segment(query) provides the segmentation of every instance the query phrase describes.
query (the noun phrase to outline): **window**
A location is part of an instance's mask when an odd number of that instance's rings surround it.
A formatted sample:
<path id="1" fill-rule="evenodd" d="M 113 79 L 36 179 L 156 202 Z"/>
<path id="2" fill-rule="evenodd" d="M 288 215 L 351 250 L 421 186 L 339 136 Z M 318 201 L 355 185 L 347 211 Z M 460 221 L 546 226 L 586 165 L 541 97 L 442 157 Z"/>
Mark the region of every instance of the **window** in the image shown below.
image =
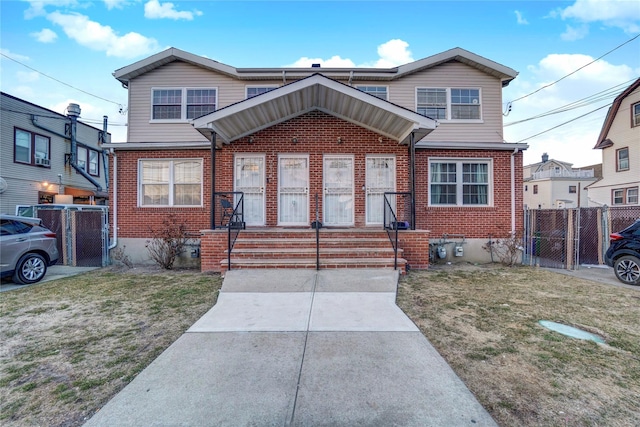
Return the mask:
<path id="1" fill-rule="evenodd" d="M 152 90 L 152 120 L 162 121 L 173 120 L 187 120 L 197 118 L 215 111 L 217 103 L 217 89 L 213 88 L 174 88 L 158 89 L 156 88 Z"/>
<path id="2" fill-rule="evenodd" d="M 490 185 L 491 161 L 445 160 L 430 161 L 429 168 L 430 172 L 429 176 L 430 204 L 435 205 L 478 206 L 490 205 L 491 190 Z"/>
<path id="3" fill-rule="evenodd" d="M 41 135 L 16 128 L 14 131 L 14 162 L 47 167 L 50 167 L 50 138 Z"/>
<path id="4" fill-rule="evenodd" d="M 623 149 L 618 149 L 616 152 L 616 170 L 619 171 L 629 170 L 629 153 L 628 148 L 621 148 Z"/>
<path id="5" fill-rule="evenodd" d="M 277 88 L 277 86 L 265 86 L 263 87 L 247 87 L 246 90 L 246 99 L 248 99 L 261 94 L 268 92 Z"/>
<path id="6" fill-rule="evenodd" d="M 534 185 L 533 186 L 533 194 L 538 194 L 538 185 L 536 184 Z"/>
<path id="7" fill-rule="evenodd" d="M 95 150 L 80 146 L 77 147 L 76 162 L 78 167 L 91 175 L 95 176 L 99 176 L 99 152 Z"/>
<path id="8" fill-rule="evenodd" d="M 202 159 L 187 159 L 177 160 L 139 160 L 139 206 L 202 206 Z"/>
<path id="9" fill-rule="evenodd" d="M 361 91 L 377 97 L 384 100 L 388 100 L 387 90 L 387 86 L 356 86 L 357 89 Z"/>
<path id="10" fill-rule="evenodd" d="M 635 103 L 637 104 L 632 105 L 631 109 L 632 113 L 632 127 L 639 126 L 640 126 L 640 103 Z"/>
<path id="11" fill-rule="evenodd" d="M 432 118 L 442 120 L 481 120 L 481 93 L 480 89 L 474 88 L 417 88 L 416 98 L 417 112 Z"/>
<path id="12" fill-rule="evenodd" d="M 626 204 L 633 205 L 638 204 L 638 187 L 628 188 L 616 189 L 612 191 L 612 205 L 622 205 Z"/>
<path id="13" fill-rule="evenodd" d="M 577 186 L 569 186 L 569 193 L 577 193 Z"/>

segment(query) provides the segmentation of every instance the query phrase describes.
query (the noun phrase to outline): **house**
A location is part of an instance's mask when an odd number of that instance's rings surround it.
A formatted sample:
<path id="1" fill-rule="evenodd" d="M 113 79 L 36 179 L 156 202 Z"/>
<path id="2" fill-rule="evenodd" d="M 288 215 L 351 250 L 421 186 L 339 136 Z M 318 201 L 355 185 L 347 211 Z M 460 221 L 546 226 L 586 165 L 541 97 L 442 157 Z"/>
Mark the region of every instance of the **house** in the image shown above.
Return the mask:
<path id="1" fill-rule="evenodd" d="M 307 68 L 237 68 L 174 48 L 169 49 L 115 71 L 114 75 L 128 91 L 129 115 L 127 143 L 106 144 L 112 155 L 112 196 L 110 200 L 113 238 L 137 263 L 145 258 L 144 242 L 169 219 L 183 222 L 201 243 L 201 270 L 223 271 L 229 267 L 293 267 L 398 266 L 402 268 L 426 268 L 431 260 L 489 261 L 491 255 L 481 248 L 490 236 L 507 236 L 522 229 L 522 152 L 528 145 L 502 142 L 502 89 L 518 75 L 516 71 L 458 47 L 402 66 L 386 69 L 356 68 L 323 68 L 312 64 Z M 229 215 L 244 227 L 229 255 Z M 221 202 L 227 199 L 237 211 L 229 214 Z M 311 225 L 322 224 L 317 235 Z M 321 247 L 316 253 L 316 235 Z"/>
<path id="2" fill-rule="evenodd" d="M 640 205 L 638 193 L 640 185 L 640 79 L 638 79 L 616 97 L 607 114 L 594 149 L 602 149 L 602 179 L 589 186 L 588 191 L 589 202 L 597 206 L 636 206 Z"/>
<path id="3" fill-rule="evenodd" d="M 583 168 L 573 168 L 571 163 L 550 159 L 547 153 L 544 153 L 540 162 L 524 166 L 523 171 L 523 198 L 524 206 L 533 209 L 539 208 L 543 209 L 587 207 L 587 186 L 595 182 L 598 178 L 595 172 L 601 170 L 599 165 Z"/>
<path id="4" fill-rule="evenodd" d="M 0 213 L 15 214 L 16 205 L 31 205 L 47 203 L 105 204 L 108 197 L 108 157 L 102 149 L 100 144 L 110 142 L 110 133 L 79 121 L 81 110 L 77 104 L 69 104 L 66 116 L 2 92 L 0 96 L 1 103 L 0 126 L 1 144 Z"/>

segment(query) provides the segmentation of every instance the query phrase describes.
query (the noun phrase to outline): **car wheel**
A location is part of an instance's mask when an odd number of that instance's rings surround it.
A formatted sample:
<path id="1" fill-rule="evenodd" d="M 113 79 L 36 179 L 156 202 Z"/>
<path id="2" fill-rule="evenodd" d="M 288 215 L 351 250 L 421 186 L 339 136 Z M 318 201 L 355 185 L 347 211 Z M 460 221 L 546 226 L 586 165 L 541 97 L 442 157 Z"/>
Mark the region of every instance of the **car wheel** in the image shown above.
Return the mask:
<path id="1" fill-rule="evenodd" d="M 32 284 L 38 282 L 45 276 L 47 269 L 47 264 L 43 256 L 36 253 L 29 253 L 22 256 L 17 263 L 15 272 L 13 278 L 13 282 L 20 284 Z"/>
<path id="2" fill-rule="evenodd" d="M 614 271 L 617 278 L 623 283 L 633 285 L 640 285 L 640 259 L 630 255 L 626 255 L 617 259 L 614 264 Z"/>

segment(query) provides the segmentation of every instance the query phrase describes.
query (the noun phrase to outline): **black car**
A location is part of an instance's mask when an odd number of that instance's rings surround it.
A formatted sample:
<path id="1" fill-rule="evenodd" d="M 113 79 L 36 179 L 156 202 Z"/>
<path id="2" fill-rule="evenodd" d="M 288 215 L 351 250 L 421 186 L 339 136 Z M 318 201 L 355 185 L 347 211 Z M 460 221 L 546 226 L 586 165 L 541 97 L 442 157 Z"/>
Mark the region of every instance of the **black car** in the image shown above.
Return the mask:
<path id="1" fill-rule="evenodd" d="M 610 234 L 610 246 L 606 253 L 605 258 L 607 265 L 613 267 L 616 276 L 622 283 L 633 285 L 640 285 L 640 218 L 630 226 L 619 232 Z"/>

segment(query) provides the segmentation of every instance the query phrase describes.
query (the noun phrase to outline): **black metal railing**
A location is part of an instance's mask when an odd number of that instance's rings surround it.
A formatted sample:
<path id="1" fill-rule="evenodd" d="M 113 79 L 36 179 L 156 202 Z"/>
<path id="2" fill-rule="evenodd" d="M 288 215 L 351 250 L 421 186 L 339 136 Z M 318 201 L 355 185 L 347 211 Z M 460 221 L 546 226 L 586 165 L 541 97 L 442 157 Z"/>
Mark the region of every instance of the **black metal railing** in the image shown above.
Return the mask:
<path id="1" fill-rule="evenodd" d="M 313 221 L 311 225 L 314 230 L 315 228 L 316 240 L 316 270 L 320 270 L 320 228 L 322 228 L 322 224 L 319 219 L 319 197 L 317 193 L 315 195 L 315 221 Z"/>
<path id="2" fill-rule="evenodd" d="M 231 270 L 231 255 L 233 247 L 241 230 L 245 230 L 246 226 L 244 219 L 244 192 L 217 192 L 214 196 L 214 202 L 220 204 L 221 210 L 219 216 L 219 222 L 217 222 L 216 228 L 226 228 L 228 232 L 227 261 L 228 270 Z"/>
<path id="3" fill-rule="evenodd" d="M 410 199 L 411 193 L 405 192 L 384 192 L 384 209 L 383 224 L 392 245 L 394 252 L 394 269 L 397 269 L 398 237 L 398 230 L 403 230 L 412 229 L 411 216 L 411 206 L 405 202 Z M 401 203 L 398 203 L 398 199 L 401 199 Z"/>

